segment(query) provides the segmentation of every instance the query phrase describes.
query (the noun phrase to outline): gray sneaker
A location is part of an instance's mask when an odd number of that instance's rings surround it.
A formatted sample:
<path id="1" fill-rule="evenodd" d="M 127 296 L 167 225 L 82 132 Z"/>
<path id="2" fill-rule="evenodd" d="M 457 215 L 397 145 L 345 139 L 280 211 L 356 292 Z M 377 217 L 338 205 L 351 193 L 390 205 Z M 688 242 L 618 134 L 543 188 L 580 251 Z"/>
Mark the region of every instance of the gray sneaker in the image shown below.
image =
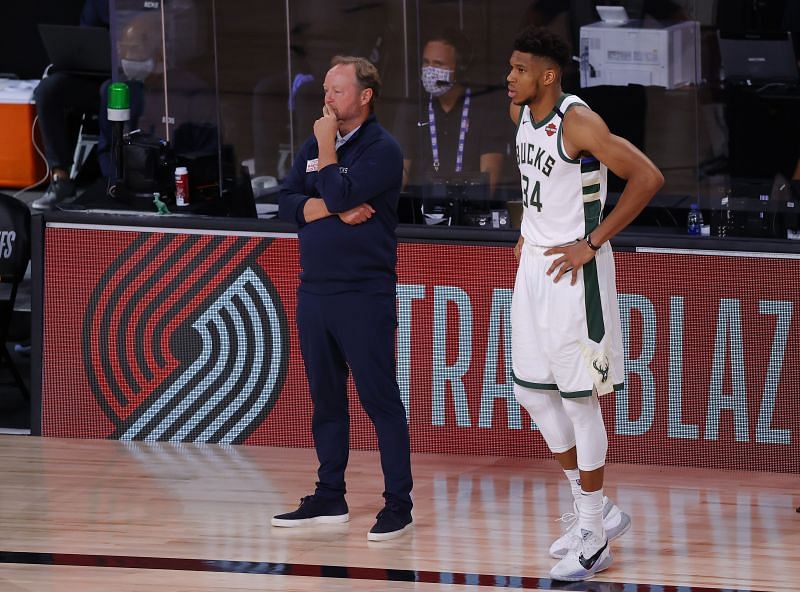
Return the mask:
<path id="1" fill-rule="evenodd" d="M 51 182 L 49 187 L 42 197 L 34 201 L 31 205 L 32 208 L 38 210 L 51 210 L 59 203 L 75 195 L 76 191 L 74 182 L 67 178 L 62 178 L 56 174 Z"/>

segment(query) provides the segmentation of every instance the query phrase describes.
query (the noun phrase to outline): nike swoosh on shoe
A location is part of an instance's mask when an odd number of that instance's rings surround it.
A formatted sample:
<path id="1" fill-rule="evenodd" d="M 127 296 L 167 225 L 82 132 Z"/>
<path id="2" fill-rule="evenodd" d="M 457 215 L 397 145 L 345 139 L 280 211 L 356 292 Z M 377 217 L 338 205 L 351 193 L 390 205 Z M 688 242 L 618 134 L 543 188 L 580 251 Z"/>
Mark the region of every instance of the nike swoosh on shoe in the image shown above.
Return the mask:
<path id="1" fill-rule="evenodd" d="M 608 545 L 608 540 L 606 540 L 605 544 L 594 554 L 590 557 L 588 559 L 584 557 L 583 553 L 579 553 L 578 559 L 579 563 L 587 570 L 591 570 L 603 552 L 604 552 Z"/>

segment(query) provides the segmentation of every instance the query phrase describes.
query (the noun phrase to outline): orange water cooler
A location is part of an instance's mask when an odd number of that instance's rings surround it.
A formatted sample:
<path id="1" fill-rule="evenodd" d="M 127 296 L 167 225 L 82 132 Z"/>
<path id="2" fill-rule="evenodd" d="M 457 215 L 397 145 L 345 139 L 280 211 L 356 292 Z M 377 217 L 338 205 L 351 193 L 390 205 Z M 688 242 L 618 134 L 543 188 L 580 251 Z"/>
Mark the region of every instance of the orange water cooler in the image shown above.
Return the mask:
<path id="1" fill-rule="evenodd" d="M 0 187 L 22 188 L 34 183 L 43 177 L 46 169 L 44 161 L 34 148 L 31 138 L 31 132 L 36 113 L 33 97 L 33 92 L 39 80 L 20 80 L 0 79 Z M 42 146 L 41 140 L 37 134 L 37 143 Z"/>

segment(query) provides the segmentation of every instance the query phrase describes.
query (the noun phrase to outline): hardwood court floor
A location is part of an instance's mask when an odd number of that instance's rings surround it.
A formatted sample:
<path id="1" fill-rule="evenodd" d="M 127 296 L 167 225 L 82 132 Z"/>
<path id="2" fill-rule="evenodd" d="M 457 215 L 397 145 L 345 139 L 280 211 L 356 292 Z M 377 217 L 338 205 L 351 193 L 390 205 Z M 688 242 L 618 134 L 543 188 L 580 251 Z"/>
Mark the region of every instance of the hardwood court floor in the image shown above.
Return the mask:
<path id="1" fill-rule="evenodd" d="M 382 481 L 376 452 L 352 452 L 348 480 L 349 524 L 316 528 L 277 529 L 269 526 L 270 515 L 292 509 L 313 484 L 315 464 L 313 450 L 232 446 L 131 443 L 0 436 L 0 591 L 93 591 L 384 590 L 463 591 L 494 587 L 557 588 L 546 576 L 553 563 L 545 551 L 560 531 L 559 513 L 570 509 L 569 491 L 560 472 L 552 461 L 463 456 L 414 455 L 416 526 L 409 535 L 384 543 L 369 543 L 365 537 L 381 504 Z M 800 501 L 798 476 L 611 464 L 607 469 L 607 494 L 633 516 L 633 528 L 613 545 L 614 565 L 593 581 L 561 589 L 601 591 L 663 590 L 649 585 L 682 586 L 682 592 L 698 589 L 800 591 L 800 515 L 793 511 Z"/>

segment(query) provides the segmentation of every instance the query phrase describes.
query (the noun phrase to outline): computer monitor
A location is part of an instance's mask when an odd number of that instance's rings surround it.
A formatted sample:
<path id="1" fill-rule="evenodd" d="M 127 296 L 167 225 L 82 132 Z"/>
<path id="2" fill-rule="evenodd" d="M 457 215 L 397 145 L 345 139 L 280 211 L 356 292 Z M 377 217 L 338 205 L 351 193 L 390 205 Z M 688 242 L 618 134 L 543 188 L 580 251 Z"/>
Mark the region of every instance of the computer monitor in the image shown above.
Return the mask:
<path id="1" fill-rule="evenodd" d="M 421 213 L 426 224 L 460 225 L 468 222 L 470 213 L 478 211 L 485 212 L 490 211 L 490 186 L 488 173 L 453 173 L 445 176 L 437 175 L 431 175 L 419 185 L 408 189 L 421 197 Z"/>
<path id="2" fill-rule="evenodd" d="M 719 45 L 725 81 L 732 83 L 755 84 L 779 83 L 796 84 L 799 80 L 791 33 L 785 32 L 770 34 L 735 34 L 718 32 Z"/>

